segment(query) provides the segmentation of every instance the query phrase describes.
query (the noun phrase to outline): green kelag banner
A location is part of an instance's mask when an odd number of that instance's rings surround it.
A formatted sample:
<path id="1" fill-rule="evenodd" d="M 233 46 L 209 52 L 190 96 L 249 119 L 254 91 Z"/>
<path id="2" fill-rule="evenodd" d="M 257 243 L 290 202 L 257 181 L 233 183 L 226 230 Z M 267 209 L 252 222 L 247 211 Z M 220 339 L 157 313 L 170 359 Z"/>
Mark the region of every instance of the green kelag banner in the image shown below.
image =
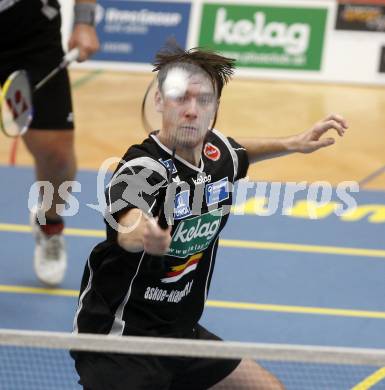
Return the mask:
<path id="1" fill-rule="evenodd" d="M 199 46 L 209 47 L 237 60 L 237 65 L 243 67 L 273 68 L 305 70 L 320 70 L 324 42 L 327 8 L 279 7 L 274 7 L 251 5 L 204 4 L 202 14 L 199 39 Z"/>

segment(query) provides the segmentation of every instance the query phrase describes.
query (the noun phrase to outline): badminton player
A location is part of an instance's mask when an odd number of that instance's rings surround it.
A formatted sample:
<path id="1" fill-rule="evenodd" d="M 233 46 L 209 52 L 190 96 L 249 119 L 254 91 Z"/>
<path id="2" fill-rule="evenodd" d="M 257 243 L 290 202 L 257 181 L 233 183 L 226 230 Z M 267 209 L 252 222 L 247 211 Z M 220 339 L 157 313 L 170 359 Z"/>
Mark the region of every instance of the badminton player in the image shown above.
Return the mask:
<path id="1" fill-rule="evenodd" d="M 186 52 L 175 46 L 159 52 L 155 62 L 159 90 L 155 104 L 162 117 L 161 128 L 149 135 L 141 144 L 130 147 L 117 168 L 106 191 L 107 208 L 105 218 L 107 225 L 107 239 L 92 250 L 85 267 L 74 325 L 74 332 L 116 335 L 131 335 L 212 340 L 221 340 L 199 324 L 208 294 L 215 264 L 219 236 L 227 221 L 229 208 L 232 202 L 231 185 L 246 176 L 250 163 L 297 152 L 308 153 L 333 144 L 333 138 L 321 136 L 330 130 L 336 130 L 342 137 L 347 127 L 346 120 L 335 114 L 319 122 L 309 130 L 287 138 L 248 139 L 241 142 L 226 136 L 212 126 L 219 105 L 222 89 L 232 75 L 234 64 L 232 60 L 211 52 L 195 49 Z M 86 390 L 135 389 L 228 389 L 283 389 L 280 381 L 254 361 L 138 356 L 115 354 L 72 352 L 81 383 Z M 168 186 L 168 173 L 172 174 L 172 186 L 176 187 L 168 228 L 164 229 L 158 225 L 158 216 L 164 201 L 163 189 Z M 172 160 L 173 149 L 176 153 Z"/>
<path id="2" fill-rule="evenodd" d="M 34 117 L 30 130 L 23 137 L 24 142 L 34 159 L 36 177 L 38 181 L 49 181 L 54 187 L 53 201 L 51 207 L 45 211 L 45 216 L 38 221 L 34 212 L 30 217 L 36 241 L 34 256 L 34 266 L 37 277 L 44 283 L 50 286 L 55 286 L 61 283 L 65 275 L 67 258 L 64 240 L 62 233 L 64 228 L 63 219 L 56 212 L 56 205 L 63 203 L 58 193 L 58 188 L 63 182 L 74 180 L 76 171 L 76 160 L 74 150 L 74 127 L 70 86 L 67 70 L 63 70 L 33 96 Z M 0 0 L 0 81 L 1 85 L 14 70 L 25 69 L 33 86 L 60 63 L 64 54 L 62 47 L 60 6 L 57 0 Z M 99 45 L 94 26 L 95 16 L 95 0 L 76 0 L 74 11 L 74 27 L 69 43 L 69 50 L 78 46 L 80 53 L 79 60 L 83 61 L 96 51 Z"/>

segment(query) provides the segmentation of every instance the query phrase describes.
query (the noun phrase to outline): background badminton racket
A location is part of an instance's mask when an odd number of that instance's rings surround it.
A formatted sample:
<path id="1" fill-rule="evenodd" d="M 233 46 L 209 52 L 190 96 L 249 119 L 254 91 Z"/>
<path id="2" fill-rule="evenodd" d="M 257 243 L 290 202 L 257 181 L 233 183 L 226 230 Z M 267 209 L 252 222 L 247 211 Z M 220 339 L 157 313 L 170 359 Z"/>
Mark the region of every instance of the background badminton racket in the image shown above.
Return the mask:
<path id="1" fill-rule="evenodd" d="M 33 93 L 37 91 L 63 69 L 67 67 L 72 62 L 78 59 L 79 55 L 79 48 L 74 48 L 64 56 L 59 65 L 52 70 L 40 81 L 34 86 L 31 85 L 26 70 L 17 70 L 10 75 L 4 83 L 0 97 L 0 127 L 4 134 L 9 137 L 18 137 L 24 134 L 28 129 L 33 117 Z"/>

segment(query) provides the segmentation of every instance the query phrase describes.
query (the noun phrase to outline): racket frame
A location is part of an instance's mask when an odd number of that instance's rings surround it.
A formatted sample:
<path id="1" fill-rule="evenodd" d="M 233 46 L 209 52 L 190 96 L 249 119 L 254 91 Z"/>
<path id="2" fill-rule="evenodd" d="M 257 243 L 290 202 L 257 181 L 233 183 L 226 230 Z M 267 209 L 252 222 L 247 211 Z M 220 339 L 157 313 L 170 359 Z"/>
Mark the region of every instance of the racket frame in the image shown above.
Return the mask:
<path id="1" fill-rule="evenodd" d="M 30 82 L 26 70 L 17 70 L 12 73 L 7 79 L 3 87 L 0 97 L 0 127 L 2 131 L 6 136 L 14 138 L 21 136 L 26 133 L 33 119 L 33 103 L 32 99 L 33 93 L 40 89 L 60 71 L 68 66 L 72 62 L 78 59 L 80 53 L 78 48 L 74 48 L 64 55 L 59 65 L 53 69 L 41 80 L 33 87 Z M 27 87 L 29 91 L 30 102 L 28 102 L 30 105 L 30 114 L 27 119 L 25 123 L 21 126 L 21 130 L 16 134 L 9 134 L 6 130 L 6 125 L 4 122 L 2 112 L 4 104 L 8 104 L 6 100 L 6 95 L 8 91 L 15 79 L 19 74 L 25 75 L 25 80 L 28 82 Z"/>
<path id="2" fill-rule="evenodd" d="M 26 133 L 33 118 L 32 92 L 31 84 L 30 83 L 27 72 L 24 70 L 16 70 L 9 76 L 4 84 L 3 88 L 1 92 L 0 103 L 0 126 L 3 133 L 8 137 L 14 138 L 22 135 Z M 26 82 L 22 87 L 27 88 L 29 97 L 28 96 L 27 102 L 29 113 L 26 120 L 24 124 L 20 126 L 21 130 L 16 134 L 11 134 L 6 131 L 6 124 L 3 117 L 3 109 L 4 105 L 8 105 L 7 99 L 7 95 L 10 88 L 14 82 L 16 78 L 20 76 L 21 74 Z M 21 98 L 25 99 L 24 94 Z M 12 111 L 12 107 L 8 109 Z"/>

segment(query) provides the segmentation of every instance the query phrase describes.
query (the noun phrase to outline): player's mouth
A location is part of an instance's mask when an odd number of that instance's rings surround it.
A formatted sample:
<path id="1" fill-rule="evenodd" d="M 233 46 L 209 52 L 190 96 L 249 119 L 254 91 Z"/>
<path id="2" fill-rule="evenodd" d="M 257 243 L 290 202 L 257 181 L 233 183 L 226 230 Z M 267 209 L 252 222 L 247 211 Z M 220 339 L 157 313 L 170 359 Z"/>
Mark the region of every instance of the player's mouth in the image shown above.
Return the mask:
<path id="1" fill-rule="evenodd" d="M 181 130 L 185 132 L 191 133 L 195 133 L 199 131 L 200 130 L 196 127 L 192 126 L 181 126 L 180 129 Z"/>

